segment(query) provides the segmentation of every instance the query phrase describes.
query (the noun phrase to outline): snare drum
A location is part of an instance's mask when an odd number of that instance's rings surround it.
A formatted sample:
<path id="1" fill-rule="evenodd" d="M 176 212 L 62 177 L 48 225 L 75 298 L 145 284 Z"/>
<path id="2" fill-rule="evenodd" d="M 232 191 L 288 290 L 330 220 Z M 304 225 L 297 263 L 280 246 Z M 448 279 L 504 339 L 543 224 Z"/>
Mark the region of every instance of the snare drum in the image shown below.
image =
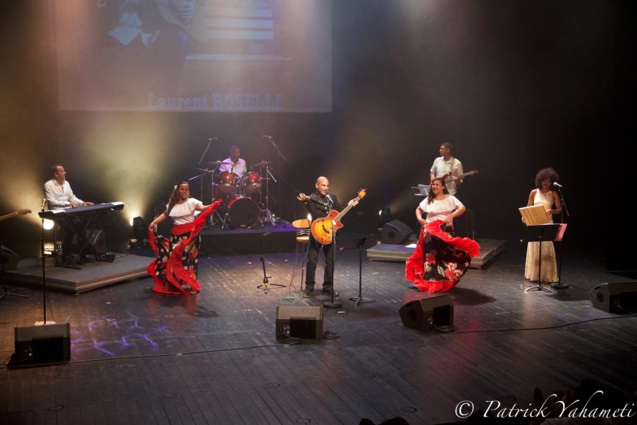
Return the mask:
<path id="1" fill-rule="evenodd" d="M 236 192 L 239 187 L 240 181 L 239 176 L 233 173 L 227 172 L 222 172 L 220 175 L 218 188 L 221 193 L 227 194 L 231 194 Z"/>
<path id="2" fill-rule="evenodd" d="M 251 228 L 258 223 L 260 213 L 260 209 L 255 201 L 247 197 L 241 196 L 236 196 L 229 201 L 227 206 L 228 208 L 227 219 L 230 224 L 231 225 L 236 228 Z"/>
<path id="3" fill-rule="evenodd" d="M 244 188 L 247 193 L 251 193 L 257 191 L 261 186 L 261 182 L 259 173 L 255 171 L 249 171 L 243 178 Z"/>

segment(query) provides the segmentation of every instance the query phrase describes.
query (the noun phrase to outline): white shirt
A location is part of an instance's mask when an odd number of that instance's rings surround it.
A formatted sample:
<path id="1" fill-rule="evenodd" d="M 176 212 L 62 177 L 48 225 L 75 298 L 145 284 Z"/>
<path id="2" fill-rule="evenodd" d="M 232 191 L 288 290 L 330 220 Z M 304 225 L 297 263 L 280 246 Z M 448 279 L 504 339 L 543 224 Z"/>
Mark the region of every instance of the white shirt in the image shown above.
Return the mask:
<path id="1" fill-rule="evenodd" d="M 47 200 L 49 209 L 52 210 L 57 210 L 70 207 L 71 202 L 78 204 L 83 203 L 83 201 L 74 195 L 69 183 L 65 180 L 61 187 L 53 178 L 44 184 L 44 188 L 45 196 Z"/>
<path id="2" fill-rule="evenodd" d="M 441 177 L 446 174 L 449 176 L 458 176 L 463 174 L 463 167 L 461 162 L 457 158 L 451 157 L 449 161 L 445 161 L 444 156 L 442 156 L 435 159 L 431 168 L 430 172 L 434 174 L 435 177 Z M 457 192 L 457 187 L 456 183 L 452 181 L 448 181 L 445 179 L 447 191 L 448 191 L 450 195 L 455 195 Z"/>
<path id="3" fill-rule="evenodd" d="M 194 221 L 196 209 L 197 205 L 202 205 L 202 202 L 194 198 L 188 198 L 188 200 L 181 204 L 175 204 L 173 208 L 170 212 L 169 216 L 173 221 L 175 225 L 180 225 L 190 223 Z"/>
<path id="4" fill-rule="evenodd" d="M 428 203 L 429 199 L 425 198 L 419 205 L 420 209 L 424 211 L 427 215 L 425 219 L 427 223 L 437 220 L 444 220 L 448 216 L 452 214 L 454 210 L 463 205 L 455 196 L 448 195 L 446 199 L 440 200 L 434 199 L 433 203 Z M 449 224 L 452 225 L 453 221 Z"/>
<path id="5" fill-rule="evenodd" d="M 236 164 L 233 163 L 231 157 L 229 157 L 223 161 L 230 164 L 222 164 L 219 169 L 220 173 L 224 172 L 228 172 L 236 174 L 241 177 L 245 174 L 247 170 L 247 166 L 245 160 L 239 157 Z"/>

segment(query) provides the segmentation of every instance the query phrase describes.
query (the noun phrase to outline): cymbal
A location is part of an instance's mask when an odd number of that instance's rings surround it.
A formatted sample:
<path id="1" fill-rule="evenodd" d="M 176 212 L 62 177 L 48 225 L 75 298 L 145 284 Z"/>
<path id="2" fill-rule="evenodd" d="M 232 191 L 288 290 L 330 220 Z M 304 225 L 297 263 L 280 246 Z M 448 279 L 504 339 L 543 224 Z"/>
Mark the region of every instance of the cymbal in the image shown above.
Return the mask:
<path id="1" fill-rule="evenodd" d="M 231 165 L 231 163 L 229 162 L 223 162 L 218 160 L 216 161 L 212 161 L 207 163 L 207 164 L 214 165 Z"/>
<path id="2" fill-rule="evenodd" d="M 273 161 L 262 161 L 257 163 L 256 163 L 251 166 L 255 167 L 269 165 L 273 163 Z"/>

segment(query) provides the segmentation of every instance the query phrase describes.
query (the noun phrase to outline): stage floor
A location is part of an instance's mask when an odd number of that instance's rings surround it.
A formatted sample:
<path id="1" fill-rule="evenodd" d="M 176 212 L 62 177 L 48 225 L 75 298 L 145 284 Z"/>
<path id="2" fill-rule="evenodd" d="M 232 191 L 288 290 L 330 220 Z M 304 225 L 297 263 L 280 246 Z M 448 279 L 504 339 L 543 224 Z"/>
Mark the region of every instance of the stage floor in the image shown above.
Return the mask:
<path id="1" fill-rule="evenodd" d="M 401 416 L 411 425 L 460 422 L 459 413 L 487 408 L 492 401 L 503 409 L 532 406 L 534 388 L 540 387 L 546 395 L 575 388 L 581 379 L 593 378 L 601 384 L 609 404 L 623 403 L 637 385 L 637 316 L 613 314 L 591 305 L 591 290 L 602 283 L 635 280 L 605 271 L 603 257 L 564 249 L 562 281 L 569 288 L 553 292 L 525 291 L 530 285 L 523 277 L 525 248 L 512 242 L 484 269 L 470 269 L 451 293 L 455 333 L 405 327 L 398 311 L 409 303 L 436 296 L 420 292 L 404 279 L 404 262 L 372 261 L 355 248 L 336 252 L 335 287 L 340 294 L 335 306 L 329 296 L 302 297 L 300 259 L 294 252 L 201 257 L 200 265 L 201 294 L 194 296 L 167 296 L 154 293 L 151 277 L 136 278 L 87 291 L 78 296 L 61 291 L 47 291 L 45 300 L 41 289 L 9 280 L 4 289 L 9 292 L 0 302 L 0 352 L 8 362 L 15 348 L 14 330 L 42 321 L 45 307 L 47 321 L 70 324 L 70 361 L 63 364 L 18 368 L 0 367 L 0 424 L 80 423 L 149 424 L 187 423 L 208 424 L 357 424 L 364 416 L 379 424 L 385 418 Z M 277 307 L 294 308 L 318 307 L 323 314 L 323 334 L 317 339 L 276 339 Z M 323 268 L 317 269 L 317 289 L 321 288 Z M 359 295 L 371 302 L 355 303 Z M 263 289 L 264 275 L 270 284 Z"/>

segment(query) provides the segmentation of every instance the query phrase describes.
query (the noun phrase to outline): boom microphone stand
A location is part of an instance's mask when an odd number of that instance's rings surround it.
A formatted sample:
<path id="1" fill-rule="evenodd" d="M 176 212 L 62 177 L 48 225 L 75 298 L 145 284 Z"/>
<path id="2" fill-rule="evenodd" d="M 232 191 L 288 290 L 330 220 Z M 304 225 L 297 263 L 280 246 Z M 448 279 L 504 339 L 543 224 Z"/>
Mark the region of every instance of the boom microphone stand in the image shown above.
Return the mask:
<path id="1" fill-rule="evenodd" d="M 266 232 L 261 235 L 260 242 L 260 247 L 261 253 L 260 260 L 262 264 L 263 270 L 263 283 L 256 288 L 263 289 L 265 294 L 267 294 L 269 286 L 273 286 L 282 288 L 286 285 L 278 284 L 273 284 L 268 281 L 271 276 L 267 276 L 266 269 L 264 253 L 263 248 L 263 239 L 271 234 L 270 232 Z"/>

